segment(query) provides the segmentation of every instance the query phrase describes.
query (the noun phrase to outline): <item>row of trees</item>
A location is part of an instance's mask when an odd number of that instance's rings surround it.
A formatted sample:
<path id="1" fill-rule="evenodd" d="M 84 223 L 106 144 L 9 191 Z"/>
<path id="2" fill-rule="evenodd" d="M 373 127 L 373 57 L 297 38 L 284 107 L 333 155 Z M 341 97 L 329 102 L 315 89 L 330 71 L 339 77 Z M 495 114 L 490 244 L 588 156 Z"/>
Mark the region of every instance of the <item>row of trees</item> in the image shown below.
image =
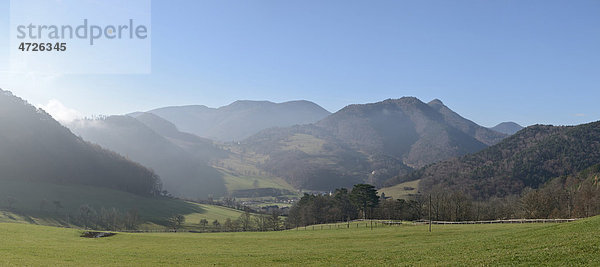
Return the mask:
<path id="1" fill-rule="evenodd" d="M 491 220 L 502 219 L 533 218 L 582 218 L 600 214 L 600 172 L 585 172 L 576 176 L 563 177 L 555 179 L 538 189 L 527 188 L 519 195 L 512 195 L 502 198 L 490 198 L 484 201 L 472 199 L 469 195 L 460 191 L 452 191 L 440 186 L 435 187 L 426 195 L 418 195 L 409 200 L 379 199 L 374 186 L 362 184 L 357 185 L 349 192 L 345 189 L 339 189 L 330 195 L 313 195 L 305 194 L 291 209 L 286 222 L 286 227 L 296 227 L 316 224 L 346 221 L 360 218 L 377 219 L 410 220 L 428 219 L 431 210 L 432 220 L 445 221 Z"/>
<path id="2" fill-rule="evenodd" d="M 359 184 L 354 186 L 351 192 L 344 188 L 335 190 L 334 194 L 328 195 L 317 195 L 305 194 L 290 210 L 286 223 L 287 227 L 295 227 L 323 223 L 345 221 L 361 218 L 372 218 L 376 213 L 375 208 L 379 206 L 380 200 L 376 190 L 374 186 L 366 184 Z"/>
<path id="3" fill-rule="evenodd" d="M 123 212 L 113 208 L 106 209 L 102 207 L 99 211 L 88 205 L 80 205 L 79 212 L 76 216 L 67 215 L 67 218 L 72 224 L 81 226 L 87 229 L 91 229 L 110 230 L 114 231 L 121 230 L 136 230 L 141 222 L 137 209 L 133 209 Z"/>
<path id="4" fill-rule="evenodd" d="M 238 219 L 234 220 L 227 218 L 224 222 L 222 226 L 217 225 L 216 229 L 222 231 L 266 231 L 277 231 L 282 229 L 281 220 L 278 212 L 274 212 L 271 214 L 251 214 L 250 210 L 246 210 Z M 214 226 L 218 221 L 215 220 L 213 223 Z"/>
<path id="5" fill-rule="evenodd" d="M 600 175 L 598 173 L 590 175 L 583 182 L 577 177 L 563 177 L 552 181 L 542 188 L 535 190 L 527 190 L 524 194 L 522 199 L 523 207 L 526 216 L 532 217 L 549 218 L 580 218 L 594 216 L 600 214 Z M 584 173 L 583 175 L 588 176 Z"/>
<path id="6" fill-rule="evenodd" d="M 282 229 L 282 221 L 279 212 L 275 211 L 270 214 L 252 214 L 248 208 L 236 219 L 227 218 L 222 222 L 215 219 L 211 224 L 206 218 L 201 219 L 198 224 L 203 231 L 224 232 L 253 231 L 277 231 Z M 185 221 L 185 217 L 181 215 L 174 215 L 169 220 L 169 226 L 175 231 L 182 227 Z"/>
<path id="7" fill-rule="evenodd" d="M 564 176 L 551 180 L 538 189 L 525 188 L 519 195 L 511 195 L 501 198 L 490 198 L 485 200 L 475 201 L 465 194 L 459 191 L 451 191 L 440 186 L 435 187 L 430 191 L 432 198 L 432 213 L 435 220 L 475 220 L 523 218 L 581 218 L 600 215 L 600 165 L 595 165 L 575 175 Z"/>

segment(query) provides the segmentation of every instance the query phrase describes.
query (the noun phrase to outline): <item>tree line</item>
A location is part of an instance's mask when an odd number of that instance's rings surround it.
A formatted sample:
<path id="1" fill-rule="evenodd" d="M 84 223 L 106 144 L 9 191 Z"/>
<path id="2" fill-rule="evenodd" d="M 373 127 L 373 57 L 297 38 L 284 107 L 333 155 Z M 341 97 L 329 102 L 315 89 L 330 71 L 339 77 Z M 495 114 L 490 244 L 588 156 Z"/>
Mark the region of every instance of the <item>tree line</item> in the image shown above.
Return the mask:
<path id="1" fill-rule="evenodd" d="M 500 198 L 494 197 L 484 200 L 473 199 L 470 194 L 457 190 L 450 190 L 441 186 L 434 186 L 427 195 L 419 194 L 407 200 L 399 199 L 380 198 L 374 186 L 363 184 L 355 185 L 351 192 L 344 188 L 335 190 L 333 194 L 319 195 L 305 194 L 290 210 L 286 223 L 287 228 L 326 223 L 342 222 L 358 219 L 404 220 L 411 221 L 423 219 L 428 220 L 431 213 L 431 220 L 442 221 L 474 221 L 479 220 L 524 219 L 579 218 L 594 216 L 600 214 L 600 164 L 576 175 L 556 178 L 537 189 L 527 188 L 520 194 L 515 194 Z"/>
<path id="2" fill-rule="evenodd" d="M 115 208 L 101 208 L 97 210 L 88 205 L 81 205 L 76 216 L 66 215 L 68 223 L 82 227 L 86 229 L 111 230 L 111 231 L 126 230 L 136 230 L 142 221 L 140 219 L 137 209 L 133 209 L 126 211 L 121 211 Z"/>
<path id="3" fill-rule="evenodd" d="M 227 218 L 221 222 L 217 219 L 210 222 L 205 218 L 200 219 L 195 228 L 203 231 L 204 232 L 229 232 L 252 231 L 276 231 L 284 229 L 282 220 L 278 211 L 276 210 L 268 214 L 257 214 L 251 213 L 251 209 L 246 208 L 242 214 L 237 219 Z M 172 231 L 176 232 L 183 227 L 186 220 L 183 215 L 177 214 L 169 218 L 168 225 Z"/>
<path id="4" fill-rule="evenodd" d="M 407 200 L 401 199 L 397 200 L 381 198 L 378 194 L 375 187 L 368 184 L 356 184 L 350 192 L 345 188 L 337 189 L 332 194 L 320 195 L 305 194 L 290 210 L 286 223 L 287 228 L 299 227 L 314 224 L 345 222 L 357 219 L 377 219 L 400 220 L 416 220 L 421 219 L 424 213 L 423 204 L 419 199 Z"/>
<path id="5" fill-rule="evenodd" d="M 473 220 L 514 219 L 522 218 L 533 219 L 566 218 L 581 218 L 600 215 L 600 164 L 597 164 L 575 175 L 563 176 L 551 180 L 539 188 L 526 188 L 519 194 L 515 194 L 500 198 L 494 197 L 483 200 L 473 200 L 470 194 L 455 190 L 449 190 L 440 186 L 434 187 L 430 192 L 432 199 L 431 209 L 433 220 L 440 220 L 456 221 Z M 427 200 L 423 201 L 423 196 L 419 196 L 420 202 L 424 203 L 424 210 L 428 211 Z"/>

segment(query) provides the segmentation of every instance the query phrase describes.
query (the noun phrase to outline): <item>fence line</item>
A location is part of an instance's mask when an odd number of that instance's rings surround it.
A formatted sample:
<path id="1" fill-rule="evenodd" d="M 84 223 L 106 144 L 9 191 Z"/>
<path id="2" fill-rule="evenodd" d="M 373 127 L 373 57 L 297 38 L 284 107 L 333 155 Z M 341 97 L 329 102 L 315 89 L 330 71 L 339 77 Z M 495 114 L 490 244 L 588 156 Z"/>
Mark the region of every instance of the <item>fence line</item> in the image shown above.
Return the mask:
<path id="1" fill-rule="evenodd" d="M 328 223 L 330 224 L 311 225 L 303 226 L 291 229 L 289 230 L 320 230 L 331 229 L 360 228 L 376 228 L 388 226 L 411 225 L 428 225 L 430 221 L 422 220 L 411 222 L 406 222 L 389 220 L 372 220 L 372 225 L 370 220 L 359 219 L 348 222 Z M 473 221 L 432 221 L 431 225 L 454 225 L 477 224 L 512 224 L 535 223 L 566 223 L 575 221 L 580 219 L 511 219 L 507 220 L 495 220 Z"/>
<path id="2" fill-rule="evenodd" d="M 428 225 L 429 221 L 422 220 L 411 222 L 406 222 L 390 220 L 371 220 L 360 219 L 347 222 L 328 223 L 322 224 L 301 226 L 296 228 L 280 229 L 281 230 L 329 230 L 336 229 L 359 228 L 376 228 L 388 226 L 411 225 Z M 534 223 L 564 223 L 576 221 L 580 219 L 511 219 L 507 220 L 495 220 L 473 221 L 432 221 L 431 225 L 453 225 L 476 224 L 511 224 Z M 134 233 L 172 233 L 176 231 L 169 229 L 154 229 L 152 230 L 121 230 L 117 232 Z M 214 229 L 204 231 L 181 229 L 179 229 L 175 232 L 200 233 L 235 232 L 244 232 L 240 230 L 234 231 L 228 231 L 223 229 L 220 231 L 214 231 Z M 250 232 L 260 232 L 255 230 L 254 230 Z"/>
<path id="3" fill-rule="evenodd" d="M 573 222 L 579 219 L 511 219 L 509 220 L 497 220 L 475 221 L 460 221 L 456 222 L 452 221 L 432 221 L 431 224 L 443 225 L 452 224 L 498 224 L 531 223 L 560 223 Z M 429 224 L 429 221 L 419 221 L 419 223 L 425 224 Z"/>

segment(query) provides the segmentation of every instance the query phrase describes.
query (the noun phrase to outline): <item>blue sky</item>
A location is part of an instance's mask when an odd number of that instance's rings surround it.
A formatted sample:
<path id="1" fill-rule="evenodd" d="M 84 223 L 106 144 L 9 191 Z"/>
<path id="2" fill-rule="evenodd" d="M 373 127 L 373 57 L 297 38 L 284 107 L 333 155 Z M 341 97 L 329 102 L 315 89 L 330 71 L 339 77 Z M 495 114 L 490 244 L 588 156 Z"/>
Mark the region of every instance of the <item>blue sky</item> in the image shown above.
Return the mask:
<path id="1" fill-rule="evenodd" d="M 83 115 L 100 114 L 119 114 L 171 105 L 201 104 L 216 107 L 241 99 L 280 101 L 304 99 L 313 101 L 334 112 L 348 104 L 375 102 L 389 98 L 415 96 L 426 102 L 438 98 L 458 113 L 484 126 L 492 126 L 503 121 L 514 121 L 524 125 L 539 123 L 561 125 L 568 125 L 600 120 L 600 1 L 365 1 L 332 1 L 194 0 L 152 0 L 152 73 L 147 75 L 56 75 L 12 74 L 8 70 L 9 45 L 9 0 L 0 0 L 0 36 L 8 36 L 0 39 L 0 88 L 10 90 L 34 104 L 41 106 L 53 100 Z"/>

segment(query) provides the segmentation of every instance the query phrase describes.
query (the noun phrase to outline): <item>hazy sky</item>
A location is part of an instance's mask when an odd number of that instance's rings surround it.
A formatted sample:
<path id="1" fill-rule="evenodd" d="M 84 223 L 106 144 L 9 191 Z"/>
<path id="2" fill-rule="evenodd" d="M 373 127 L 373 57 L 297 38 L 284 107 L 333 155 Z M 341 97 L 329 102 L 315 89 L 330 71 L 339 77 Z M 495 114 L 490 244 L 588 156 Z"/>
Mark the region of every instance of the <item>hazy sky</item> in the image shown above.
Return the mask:
<path id="1" fill-rule="evenodd" d="M 191 0 L 187 1 L 155 0 L 152 4 L 152 75 L 44 75 L 8 73 L 8 49 L 8 37 L 0 38 L 0 88 L 10 90 L 33 104 L 55 108 L 69 114 L 119 114 L 171 105 L 201 104 L 216 107 L 241 99 L 281 101 L 304 99 L 313 101 L 333 112 L 348 104 L 373 102 L 405 96 L 415 96 L 426 102 L 437 98 L 462 115 L 484 126 L 492 126 L 500 122 L 511 120 L 526 125 L 538 123 L 557 124 L 575 124 L 600 120 L 600 1 L 506 1 L 399 1 L 328 1 Z M 9 36 L 9 0 L 0 0 L 0 36 Z"/>

